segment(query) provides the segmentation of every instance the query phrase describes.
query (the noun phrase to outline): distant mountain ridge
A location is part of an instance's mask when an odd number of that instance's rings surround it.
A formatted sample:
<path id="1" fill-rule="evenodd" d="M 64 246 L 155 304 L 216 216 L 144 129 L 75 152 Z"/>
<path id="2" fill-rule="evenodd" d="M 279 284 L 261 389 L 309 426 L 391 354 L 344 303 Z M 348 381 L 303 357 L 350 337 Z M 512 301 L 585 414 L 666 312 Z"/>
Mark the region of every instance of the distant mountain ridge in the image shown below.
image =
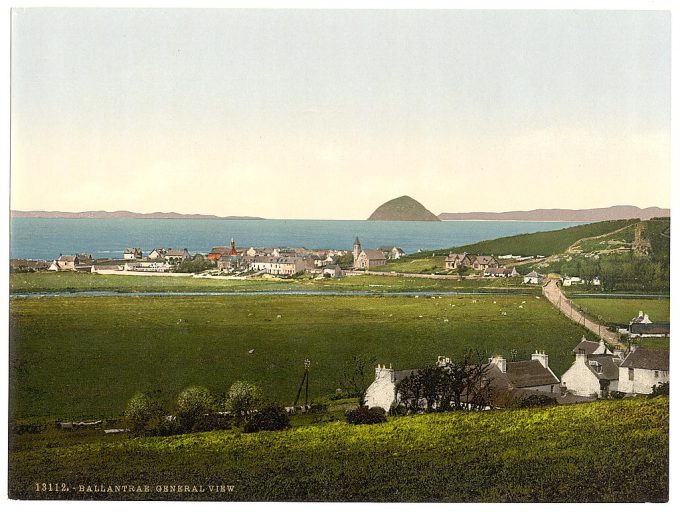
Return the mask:
<path id="1" fill-rule="evenodd" d="M 114 218 L 129 219 L 190 219 L 235 220 L 261 220 L 264 218 L 249 216 L 230 216 L 222 217 L 214 215 L 192 214 L 184 214 L 173 212 L 164 212 L 142 213 L 127 211 L 94 211 L 74 212 L 52 211 L 29 211 L 11 210 L 11 217 L 16 218 L 58 218 L 81 219 L 85 218 L 100 219 L 110 219 Z"/>
<path id="2" fill-rule="evenodd" d="M 670 217 L 670 209 L 655 207 L 641 208 L 629 205 L 621 205 L 603 208 L 583 209 L 539 209 L 527 211 L 489 212 L 442 213 L 438 216 L 442 220 L 506 220 L 529 221 L 573 221 L 596 222 L 609 220 L 630 219 L 637 218 L 644 220 L 656 217 Z"/>
<path id="3" fill-rule="evenodd" d="M 441 221 L 438 217 L 428 210 L 420 203 L 414 199 L 408 196 L 402 196 L 391 200 L 381 205 L 372 213 L 368 220 L 391 221 Z"/>

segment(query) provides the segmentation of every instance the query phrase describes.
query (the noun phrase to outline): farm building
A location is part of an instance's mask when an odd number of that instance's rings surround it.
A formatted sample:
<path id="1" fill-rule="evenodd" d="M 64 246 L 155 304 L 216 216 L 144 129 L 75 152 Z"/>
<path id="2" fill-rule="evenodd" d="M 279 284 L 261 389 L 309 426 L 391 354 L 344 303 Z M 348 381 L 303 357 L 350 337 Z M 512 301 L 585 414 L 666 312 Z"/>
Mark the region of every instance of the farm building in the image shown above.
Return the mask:
<path id="1" fill-rule="evenodd" d="M 655 323 L 650 320 L 647 314 L 640 311 L 638 316 L 631 320 L 629 324 L 628 331 L 630 337 L 641 337 L 645 338 L 650 337 L 666 337 L 670 336 L 670 323 Z"/>
<path id="2" fill-rule="evenodd" d="M 524 284 L 540 284 L 542 283 L 544 279 L 544 275 L 538 273 L 534 270 L 532 270 L 532 271 L 525 275 L 523 281 Z"/>

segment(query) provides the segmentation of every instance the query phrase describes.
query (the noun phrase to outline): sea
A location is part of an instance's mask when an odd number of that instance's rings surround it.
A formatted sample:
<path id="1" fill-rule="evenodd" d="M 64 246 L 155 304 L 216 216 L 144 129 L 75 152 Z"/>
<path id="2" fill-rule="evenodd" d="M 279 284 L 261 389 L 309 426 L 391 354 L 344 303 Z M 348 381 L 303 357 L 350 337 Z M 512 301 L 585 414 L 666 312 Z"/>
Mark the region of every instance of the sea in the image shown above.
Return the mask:
<path id="1" fill-rule="evenodd" d="M 206 253 L 214 246 L 228 246 L 232 237 L 238 247 L 304 247 L 310 249 L 324 249 L 351 250 L 356 236 L 365 249 L 387 246 L 401 247 L 406 253 L 447 248 L 512 235 L 554 230 L 578 225 L 587 222 L 481 221 L 457 221 L 423 222 L 335 220 L 212 220 L 186 219 L 97 219 L 13 218 L 10 229 L 10 258 L 15 259 L 54 259 L 61 254 L 90 253 L 96 258 L 121 258 L 125 247 L 140 247 L 145 254 L 155 248 L 187 248 L 190 253 Z"/>

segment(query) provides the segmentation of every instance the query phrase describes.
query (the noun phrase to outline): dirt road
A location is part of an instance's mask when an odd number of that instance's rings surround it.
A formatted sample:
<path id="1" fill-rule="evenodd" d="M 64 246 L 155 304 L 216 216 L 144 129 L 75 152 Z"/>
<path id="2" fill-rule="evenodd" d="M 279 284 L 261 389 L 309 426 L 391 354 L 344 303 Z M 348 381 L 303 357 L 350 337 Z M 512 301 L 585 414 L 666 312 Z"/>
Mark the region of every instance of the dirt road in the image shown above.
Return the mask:
<path id="1" fill-rule="evenodd" d="M 549 280 L 547 284 L 543 286 L 543 295 L 564 314 L 569 318 L 575 321 L 603 339 L 608 343 L 619 346 L 618 335 L 605 327 L 587 318 L 585 314 L 577 309 L 569 299 L 567 299 L 559 288 L 554 280 Z"/>

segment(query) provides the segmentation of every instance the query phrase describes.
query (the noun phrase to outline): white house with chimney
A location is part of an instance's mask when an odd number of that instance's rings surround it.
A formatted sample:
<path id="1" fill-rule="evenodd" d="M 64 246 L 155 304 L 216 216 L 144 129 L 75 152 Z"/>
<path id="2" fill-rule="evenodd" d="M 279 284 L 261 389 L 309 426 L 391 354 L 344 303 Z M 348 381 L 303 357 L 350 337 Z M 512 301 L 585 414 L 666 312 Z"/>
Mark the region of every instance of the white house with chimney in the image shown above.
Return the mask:
<path id="1" fill-rule="evenodd" d="M 568 392 L 578 396 L 606 398 L 609 392 L 618 391 L 619 366 L 623 359 L 622 351 L 611 352 L 602 339 L 598 342 L 586 340 L 584 336 L 581 341 L 573 350 L 575 361 L 562 377 L 562 385 Z"/>
<path id="2" fill-rule="evenodd" d="M 559 395 L 559 388 L 560 382 L 549 366 L 548 355 L 544 352 L 535 351 L 530 360 L 520 361 L 508 361 L 500 355 L 488 359 L 488 366 L 485 375 L 493 387 L 502 390 L 520 390 L 524 393 L 550 394 Z M 396 370 L 391 366 L 381 365 L 376 366 L 374 380 L 365 392 L 364 399 L 365 405 L 369 407 L 381 407 L 387 411 L 398 403 L 397 387 L 400 382 L 414 373 L 418 373 L 419 369 Z M 444 366 L 450 362 L 449 358 L 438 356 L 437 365 Z"/>
<path id="3" fill-rule="evenodd" d="M 665 350 L 647 349 L 632 346 L 631 351 L 619 365 L 618 386 L 618 391 L 633 394 L 651 394 L 654 386 L 660 384 L 669 382 L 669 351 Z"/>

